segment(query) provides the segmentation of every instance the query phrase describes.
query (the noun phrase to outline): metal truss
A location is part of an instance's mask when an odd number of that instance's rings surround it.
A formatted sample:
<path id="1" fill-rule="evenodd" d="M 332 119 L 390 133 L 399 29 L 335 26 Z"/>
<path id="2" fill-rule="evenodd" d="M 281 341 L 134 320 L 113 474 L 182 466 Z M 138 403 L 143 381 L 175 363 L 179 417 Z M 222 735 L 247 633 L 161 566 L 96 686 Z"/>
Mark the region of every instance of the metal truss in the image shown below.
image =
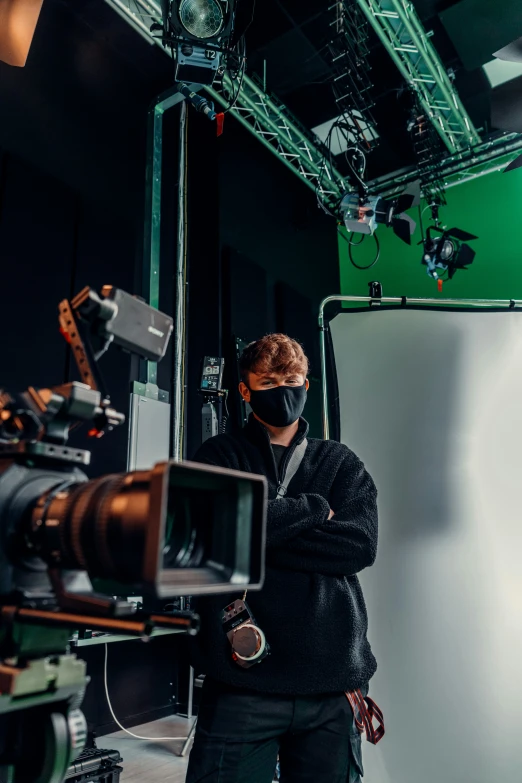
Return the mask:
<path id="1" fill-rule="evenodd" d="M 405 80 L 416 93 L 423 108 L 434 125 L 450 153 L 466 149 L 480 143 L 481 139 L 465 109 L 441 61 L 410 0 L 356 0 L 395 63 Z"/>
<path id="2" fill-rule="evenodd" d="M 212 98 L 223 107 L 228 106 L 230 94 L 237 95 L 236 105 L 228 111 L 308 186 L 320 196 L 321 200 L 332 207 L 346 190 L 347 183 L 343 177 L 328 161 L 327 151 L 318 139 L 300 124 L 284 105 L 273 96 L 269 96 L 259 83 L 245 75 L 240 87 L 225 75 L 222 87 L 206 88 Z M 444 74 L 446 87 L 451 89 L 450 100 L 435 110 L 431 93 L 429 98 L 431 102 L 430 115 L 434 120 L 440 116 L 442 124 L 436 120 L 435 126 L 440 133 L 443 127 L 450 128 L 448 117 L 458 117 L 466 130 L 459 135 L 452 133 L 452 137 L 458 145 L 441 163 L 445 186 L 449 187 L 505 167 L 522 152 L 522 136 L 517 134 L 505 134 L 483 143 L 468 117 L 469 132 L 464 109 L 457 111 L 461 103 L 419 21 L 415 15 L 424 42 L 431 47 L 431 62 L 436 71 Z M 105 0 L 112 6 L 146 39 L 157 44 L 167 54 L 171 55 L 149 31 L 150 23 L 160 21 L 161 11 L 158 0 Z M 411 4 L 405 0 L 356 0 L 371 15 L 370 22 L 378 24 L 383 36 L 382 19 L 395 22 L 400 18 L 396 6 L 401 8 L 401 14 L 407 7 L 409 24 L 412 25 Z M 370 192 L 391 195 L 401 191 L 406 184 L 418 178 L 417 169 L 412 167 L 368 182 Z M 434 83 L 417 82 L 423 94 Z M 410 78 L 410 73 L 394 49 L 394 55 Z M 455 115 L 446 110 L 452 103 L 455 109 Z M 373 16 L 374 12 L 385 16 Z"/>
<path id="3" fill-rule="evenodd" d="M 338 202 L 346 188 L 345 178 L 326 160 L 327 151 L 290 113 L 287 108 L 273 96 L 269 96 L 257 82 L 244 74 L 236 104 L 228 112 L 234 116 L 303 181 L 316 192 L 321 201 L 332 206 Z M 229 103 L 228 96 L 238 89 L 225 73 L 221 87 L 206 88 L 207 92 L 224 107 L 228 107 Z"/>
<path id="4" fill-rule="evenodd" d="M 485 141 L 464 153 L 458 153 L 442 159 L 438 171 L 433 175 L 441 179 L 446 189 L 491 173 L 503 171 L 510 163 L 522 154 L 522 135 L 513 133 L 504 133 L 495 138 Z M 405 186 L 417 179 L 419 175 L 416 167 L 411 167 L 374 179 L 367 184 L 371 192 L 391 197 L 401 192 Z"/>
<path id="5" fill-rule="evenodd" d="M 327 45 L 329 63 L 333 74 L 331 84 L 339 114 L 344 122 L 350 127 L 346 141 L 359 145 L 364 152 L 371 151 L 377 144 L 378 137 L 374 130 L 376 123 L 371 111 L 374 104 L 370 92 L 373 86 L 368 58 L 370 52 L 368 44 L 370 26 L 356 0 L 343 0 L 334 4 L 327 10 L 333 20 L 329 23 L 331 39 Z"/>
<path id="6" fill-rule="evenodd" d="M 224 74 L 222 84 L 204 88 L 215 102 L 228 109 L 228 114 L 232 115 L 309 187 L 314 190 L 322 203 L 331 208 L 337 205 L 346 188 L 345 179 L 329 161 L 329 153 L 316 136 L 305 128 L 277 98 L 267 93 L 260 84 L 245 74 L 239 82 L 231 80 L 228 74 Z M 161 20 L 161 8 L 157 0 L 105 0 L 142 34 L 148 35 L 170 57 L 172 53 L 163 47 L 159 38 L 151 35 L 148 31 L 150 24 Z"/>

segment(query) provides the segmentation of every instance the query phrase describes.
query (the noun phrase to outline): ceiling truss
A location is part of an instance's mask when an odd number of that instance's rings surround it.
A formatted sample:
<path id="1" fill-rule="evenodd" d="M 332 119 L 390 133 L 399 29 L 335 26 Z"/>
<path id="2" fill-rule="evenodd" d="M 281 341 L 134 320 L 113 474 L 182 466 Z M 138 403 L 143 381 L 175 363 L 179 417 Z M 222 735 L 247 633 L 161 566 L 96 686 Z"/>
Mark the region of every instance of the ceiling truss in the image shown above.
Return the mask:
<path id="1" fill-rule="evenodd" d="M 436 129 L 450 153 L 466 149 L 480 143 L 480 137 L 464 107 L 442 62 L 419 18 L 412 3 L 407 0 L 357 0 L 366 17 L 387 50 L 405 80 L 416 93 L 424 110 Z"/>
<path id="2" fill-rule="evenodd" d="M 302 126 L 283 104 L 270 94 L 256 81 L 245 74 L 240 89 L 225 73 L 222 84 L 204 88 L 214 101 L 224 108 L 229 108 L 230 96 L 236 97 L 233 107 L 228 111 L 308 186 L 316 192 L 321 201 L 331 208 L 337 204 L 346 187 L 343 175 L 335 169 L 325 157 L 327 151 L 315 135 Z M 127 18 L 133 27 L 153 41 L 170 57 L 171 52 L 163 47 L 160 39 L 149 33 L 150 24 L 161 21 L 161 8 L 158 0 L 105 0 L 121 14 Z"/>
<path id="3" fill-rule="evenodd" d="M 486 174 L 508 164 L 522 152 L 522 135 L 506 134 L 495 140 L 483 142 L 468 116 L 438 56 L 412 6 L 407 0 L 357 0 L 405 78 L 417 91 L 450 153 L 441 165 L 448 186 Z M 215 102 L 228 108 L 230 95 L 237 93 L 235 105 L 228 111 L 330 207 L 338 203 L 346 188 L 346 179 L 325 159 L 325 148 L 316 136 L 301 125 L 286 107 L 266 91 L 260 83 L 245 74 L 240 90 L 225 74 L 222 86 L 205 88 Z M 161 9 L 158 0 L 105 0 L 147 40 L 156 44 L 170 57 L 170 52 L 162 46 L 161 41 L 150 33 L 150 25 L 161 20 Z M 396 172 L 368 183 L 372 192 L 392 193 L 417 177 L 415 168 Z"/>

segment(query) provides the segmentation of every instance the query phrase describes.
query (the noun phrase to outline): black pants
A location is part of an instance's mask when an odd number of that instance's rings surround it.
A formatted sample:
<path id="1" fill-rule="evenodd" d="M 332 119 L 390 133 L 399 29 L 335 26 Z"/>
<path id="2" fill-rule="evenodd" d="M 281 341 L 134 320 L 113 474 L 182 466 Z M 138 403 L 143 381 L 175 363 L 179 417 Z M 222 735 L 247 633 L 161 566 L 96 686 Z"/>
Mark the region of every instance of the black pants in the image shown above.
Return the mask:
<path id="1" fill-rule="evenodd" d="M 288 696 L 265 694 L 237 689 L 211 681 L 205 678 L 194 744 L 190 757 L 186 783 L 272 783 L 278 754 L 280 761 L 281 783 L 361 783 L 362 768 L 361 737 L 356 728 L 350 704 L 344 694 L 329 694 L 318 696 Z M 363 695 L 367 695 L 367 689 L 362 689 Z"/>

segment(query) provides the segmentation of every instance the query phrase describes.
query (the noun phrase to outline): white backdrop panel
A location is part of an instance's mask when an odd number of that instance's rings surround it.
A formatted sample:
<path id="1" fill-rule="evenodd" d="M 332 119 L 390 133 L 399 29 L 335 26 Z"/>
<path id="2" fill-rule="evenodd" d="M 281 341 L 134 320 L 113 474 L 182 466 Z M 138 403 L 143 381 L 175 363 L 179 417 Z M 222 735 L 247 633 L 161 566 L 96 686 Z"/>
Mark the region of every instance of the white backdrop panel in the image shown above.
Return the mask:
<path id="1" fill-rule="evenodd" d="M 369 691 L 384 712 L 387 733 L 377 747 L 364 743 L 365 783 L 491 783 L 495 781 L 522 781 L 522 427 L 522 312 L 438 311 L 403 309 L 340 314 L 331 324 L 340 395 L 342 441 L 364 461 L 379 491 L 379 545 L 376 565 L 360 574 L 369 614 L 369 639 L 380 666 Z"/>

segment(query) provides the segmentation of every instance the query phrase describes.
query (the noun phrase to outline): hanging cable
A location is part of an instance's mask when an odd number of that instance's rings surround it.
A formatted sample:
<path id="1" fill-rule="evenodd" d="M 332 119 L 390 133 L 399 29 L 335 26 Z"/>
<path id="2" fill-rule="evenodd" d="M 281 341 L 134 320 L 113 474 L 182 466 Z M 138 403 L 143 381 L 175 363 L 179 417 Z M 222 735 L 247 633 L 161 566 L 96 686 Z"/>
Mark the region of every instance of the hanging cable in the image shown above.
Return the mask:
<path id="1" fill-rule="evenodd" d="M 223 403 L 225 408 L 225 414 L 222 418 L 220 424 L 220 434 L 226 434 L 226 427 L 230 416 L 227 403 L 228 395 L 228 391 L 226 391 L 223 399 Z"/>
<path id="2" fill-rule="evenodd" d="M 348 252 L 349 258 L 353 266 L 359 270 L 367 270 L 373 267 L 378 261 L 380 257 L 380 244 L 376 233 L 373 234 L 376 244 L 376 255 L 372 263 L 366 266 L 360 266 L 354 261 L 352 253 L 352 246 L 357 246 L 362 244 L 363 240 L 366 235 L 364 235 L 360 242 L 353 243 L 351 238 L 355 232 L 351 232 L 349 239 L 345 236 L 338 226 L 337 228 L 338 232 L 346 242 L 348 246 Z"/>
<path id="3" fill-rule="evenodd" d="M 123 731 L 127 734 L 136 739 L 148 741 L 185 741 L 188 737 L 144 737 L 133 733 L 126 729 L 119 721 L 114 712 L 109 694 L 108 685 L 108 644 L 105 642 L 104 675 L 104 682 L 106 698 L 113 720 L 119 727 Z"/>
<path id="4" fill-rule="evenodd" d="M 224 115 L 234 108 L 238 99 L 244 79 L 246 68 L 246 41 L 244 35 L 238 42 L 236 46 L 237 50 L 236 56 L 238 60 L 237 78 L 237 85 L 234 93 L 234 80 L 231 68 L 227 68 L 226 74 L 227 72 L 232 85 L 231 95 L 232 99 L 228 98 L 229 102 L 228 106 L 223 111 Z M 222 88 L 224 88 L 224 83 L 222 79 Z"/>

